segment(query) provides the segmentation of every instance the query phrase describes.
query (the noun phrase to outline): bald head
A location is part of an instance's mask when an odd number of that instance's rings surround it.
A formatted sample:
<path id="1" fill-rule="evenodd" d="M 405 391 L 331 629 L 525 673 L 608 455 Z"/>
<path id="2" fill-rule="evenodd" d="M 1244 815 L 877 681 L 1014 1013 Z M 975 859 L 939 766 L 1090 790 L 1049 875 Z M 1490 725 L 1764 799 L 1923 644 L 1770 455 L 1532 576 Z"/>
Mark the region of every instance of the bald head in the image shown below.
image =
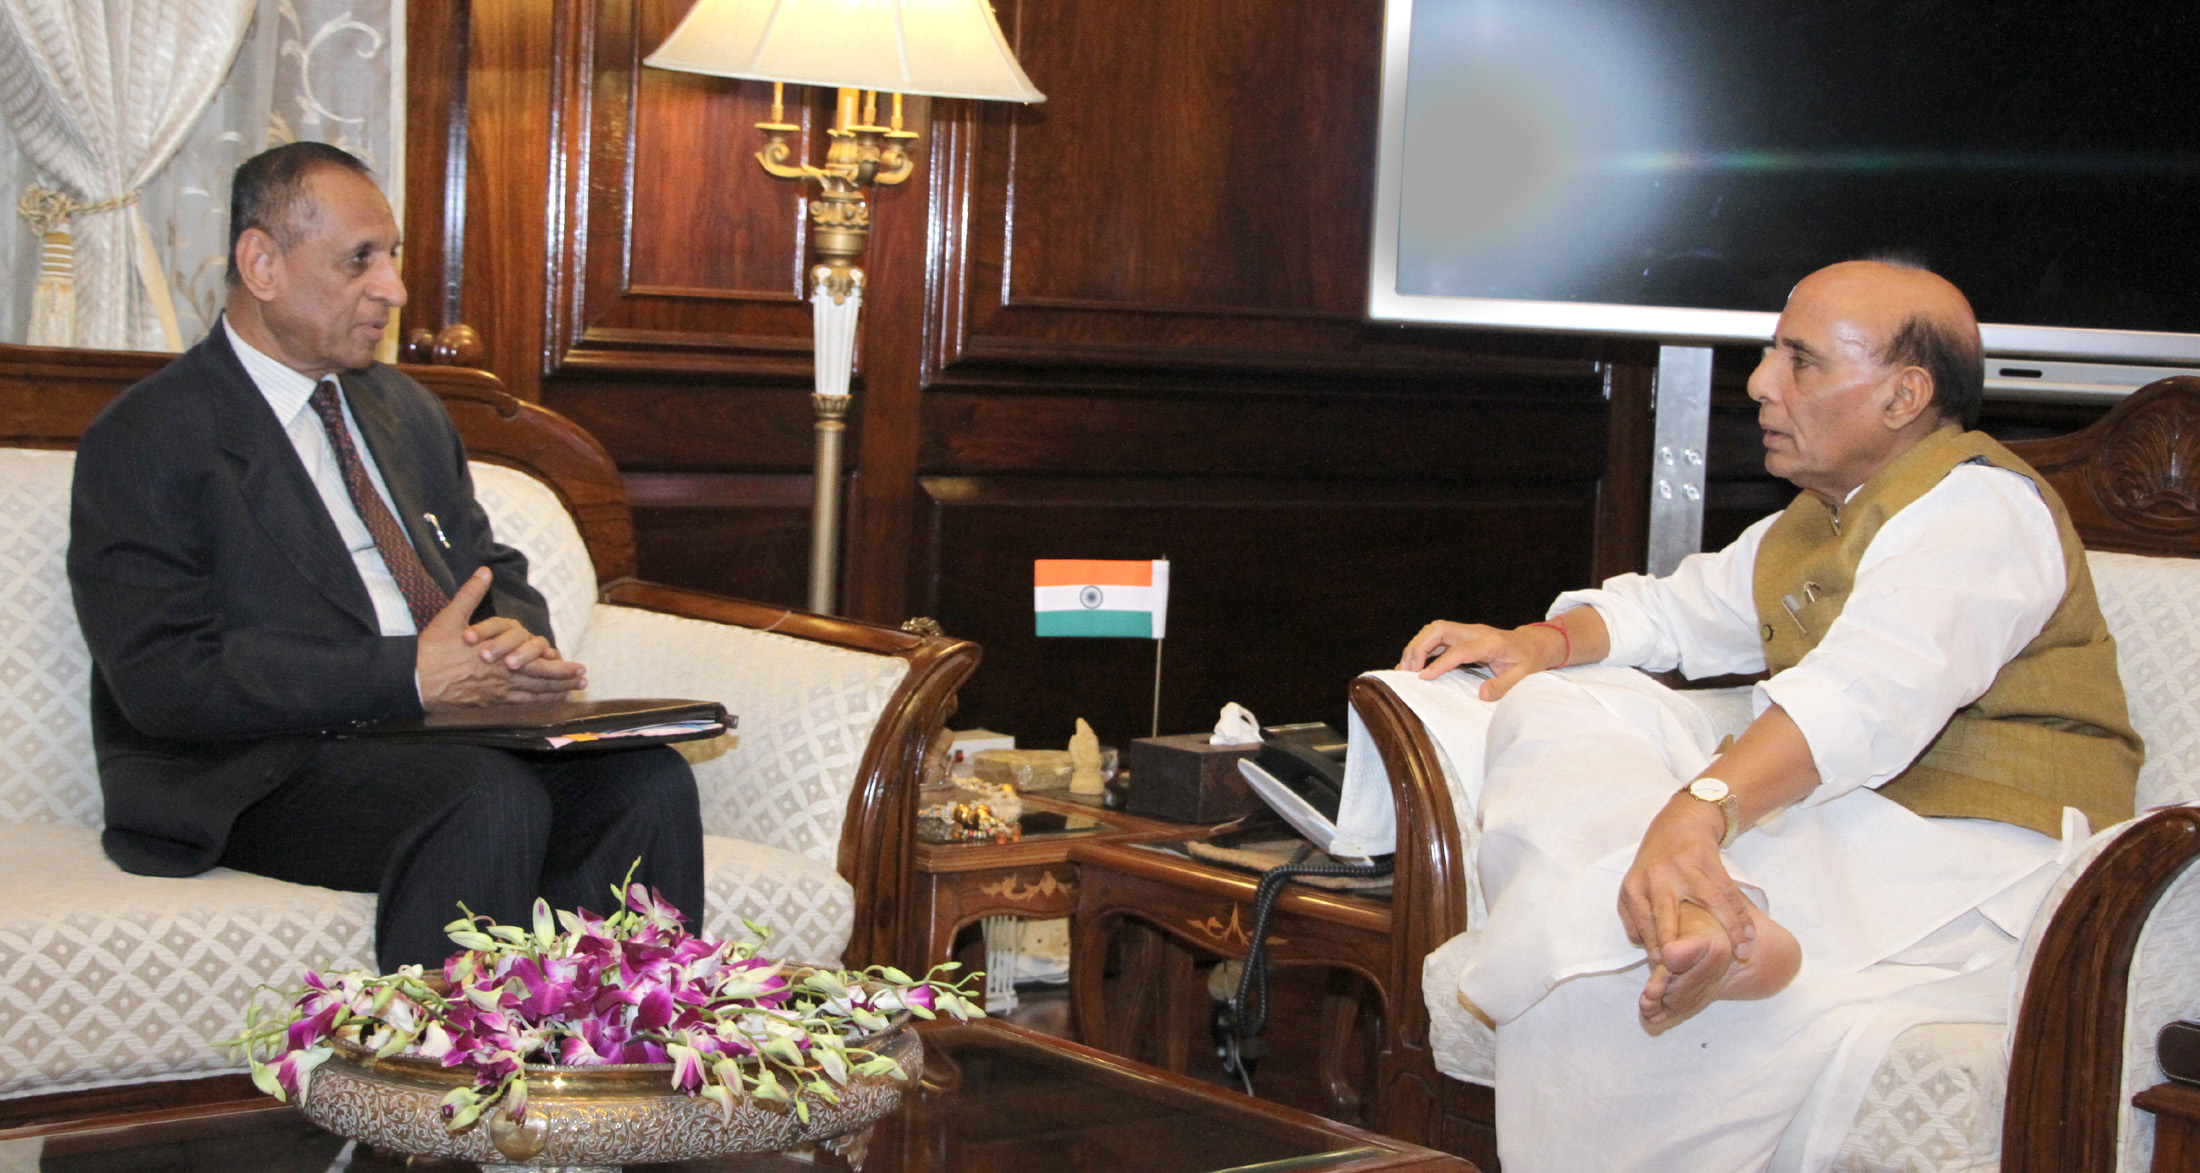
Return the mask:
<path id="1" fill-rule="evenodd" d="M 1964 426 L 1975 418 L 1983 377 L 1977 326 L 1966 298 L 1947 281 L 1922 269 L 1882 262 L 1847 262 L 1813 273 L 1795 286 L 1781 315 L 1773 343 L 1749 381 L 1749 394 L 1758 404 L 1768 470 L 1838 506 L 1857 487 L 1918 441 L 1941 428 Z"/>
<path id="2" fill-rule="evenodd" d="M 1945 278 L 1920 267 L 1881 260 L 1859 260 L 1832 265 L 1805 278 L 1790 295 L 1790 305 L 1805 297 L 1819 300 L 1833 315 L 1847 321 L 1869 341 L 1879 360 L 1891 367 L 1918 367 L 1932 379 L 1932 406 L 1944 420 L 1969 428 L 1976 424 L 1983 392 L 1983 358 L 1976 316 L 1964 294 Z"/>

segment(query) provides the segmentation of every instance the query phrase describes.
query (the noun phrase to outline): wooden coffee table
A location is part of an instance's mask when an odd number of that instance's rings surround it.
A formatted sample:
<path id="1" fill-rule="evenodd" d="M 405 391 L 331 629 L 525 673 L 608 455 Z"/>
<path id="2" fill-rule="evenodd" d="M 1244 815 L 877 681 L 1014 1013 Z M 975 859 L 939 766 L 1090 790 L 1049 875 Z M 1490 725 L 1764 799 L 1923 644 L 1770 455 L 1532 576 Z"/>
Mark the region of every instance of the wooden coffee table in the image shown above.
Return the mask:
<path id="1" fill-rule="evenodd" d="M 927 1067 L 921 1089 L 872 1129 L 861 1166 L 863 1173 L 988 1173 L 1057 1168 L 1087 1173 L 1183 1173 L 1339 1170 L 1474 1173 L 1474 1166 L 1460 1159 L 1253 1099 L 1000 1022 L 927 1026 Z M 263 1102 L 0 1132 L 0 1156 L 11 1168 L 160 1169 L 174 1173 L 256 1170 L 279 1173 L 324 1173 L 345 1151 L 346 1142 L 311 1125 L 291 1108 Z M 680 1164 L 689 1173 L 768 1173 L 851 1169 L 847 1160 L 821 1151 L 812 1157 L 768 1154 Z M 358 1149 L 350 1154 L 353 1173 L 402 1170 L 403 1159 Z"/>

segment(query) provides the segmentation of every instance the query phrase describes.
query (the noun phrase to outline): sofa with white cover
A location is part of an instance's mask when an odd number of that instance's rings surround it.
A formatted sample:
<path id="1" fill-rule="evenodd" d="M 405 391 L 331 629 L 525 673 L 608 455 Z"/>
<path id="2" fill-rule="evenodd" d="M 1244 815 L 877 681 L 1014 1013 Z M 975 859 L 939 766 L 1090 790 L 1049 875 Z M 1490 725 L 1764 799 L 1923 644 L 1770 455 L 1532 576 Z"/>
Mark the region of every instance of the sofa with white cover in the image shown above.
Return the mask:
<path id="1" fill-rule="evenodd" d="M 633 532 L 618 472 L 600 445 L 565 418 L 506 395 L 486 373 L 427 366 L 410 370 L 441 395 L 470 447 L 476 486 L 499 540 L 527 554 L 531 579 L 546 596 L 562 650 L 590 666 L 591 696 L 686 696 L 720 701 L 740 719 L 736 734 L 683 747 L 695 766 L 706 824 L 707 932 L 744 937 L 744 917 L 774 931 L 768 953 L 811 961 L 898 962 L 916 782 L 926 750 L 979 656 L 976 645 L 634 581 Z M 239 1070 L 211 1041 L 235 1034 L 256 986 L 296 984 L 303 968 L 371 968 L 375 896 L 296 885 L 223 869 L 184 879 L 129 876 L 107 861 L 98 844 L 102 807 L 87 719 L 89 657 L 77 627 L 64 570 L 73 439 L 107 401 L 166 360 L 159 356 L 0 346 L 0 1098 Z"/>

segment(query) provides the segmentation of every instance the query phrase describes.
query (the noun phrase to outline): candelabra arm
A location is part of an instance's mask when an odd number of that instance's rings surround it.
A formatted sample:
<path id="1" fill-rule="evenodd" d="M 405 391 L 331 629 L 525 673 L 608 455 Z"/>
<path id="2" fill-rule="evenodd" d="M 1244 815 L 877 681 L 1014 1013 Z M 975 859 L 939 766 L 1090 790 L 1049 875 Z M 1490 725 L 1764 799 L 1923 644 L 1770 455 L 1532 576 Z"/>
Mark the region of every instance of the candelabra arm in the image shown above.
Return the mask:
<path id="1" fill-rule="evenodd" d="M 800 179 L 810 177 L 815 169 L 803 164 L 789 164 L 792 152 L 786 137 L 800 128 L 791 124 L 781 123 L 758 123 L 757 128 L 766 132 L 768 139 L 767 145 L 754 156 L 767 173 L 783 179 Z"/>

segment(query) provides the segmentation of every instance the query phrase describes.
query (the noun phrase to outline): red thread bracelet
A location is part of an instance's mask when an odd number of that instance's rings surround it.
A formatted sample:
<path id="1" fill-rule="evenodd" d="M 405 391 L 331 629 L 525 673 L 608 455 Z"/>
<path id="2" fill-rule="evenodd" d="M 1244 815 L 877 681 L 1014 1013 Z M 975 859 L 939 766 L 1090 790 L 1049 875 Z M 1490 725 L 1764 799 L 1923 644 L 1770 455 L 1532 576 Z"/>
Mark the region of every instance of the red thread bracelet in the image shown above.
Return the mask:
<path id="1" fill-rule="evenodd" d="M 1559 667 L 1565 667 L 1571 660 L 1571 636 L 1561 624 L 1546 620 L 1529 624 L 1528 627 L 1543 627 L 1552 629 L 1558 632 L 1564 641 L 1564 652 Z"/>

